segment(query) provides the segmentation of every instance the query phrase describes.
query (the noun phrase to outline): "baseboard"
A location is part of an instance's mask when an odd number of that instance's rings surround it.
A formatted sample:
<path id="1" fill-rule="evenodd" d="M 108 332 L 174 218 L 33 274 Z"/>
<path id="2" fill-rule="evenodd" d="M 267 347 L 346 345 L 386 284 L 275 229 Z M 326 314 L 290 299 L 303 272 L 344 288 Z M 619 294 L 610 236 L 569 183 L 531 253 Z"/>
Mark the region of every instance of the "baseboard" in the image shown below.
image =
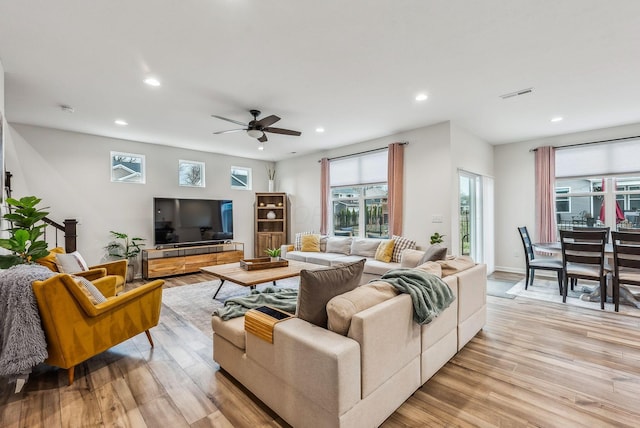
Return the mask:
<path id="1" fill-rule="evenodd" d="M 506 267 L 496 266 L 494 272 L 501 272 L 519 274 L 524 275 L 526 274 L 525 269 L 517 268 Z M 535 271 L 535 277 L 552 278 L 557 278 L 557 274 L 555 272 L 546 270 L 539 269 Z"/>

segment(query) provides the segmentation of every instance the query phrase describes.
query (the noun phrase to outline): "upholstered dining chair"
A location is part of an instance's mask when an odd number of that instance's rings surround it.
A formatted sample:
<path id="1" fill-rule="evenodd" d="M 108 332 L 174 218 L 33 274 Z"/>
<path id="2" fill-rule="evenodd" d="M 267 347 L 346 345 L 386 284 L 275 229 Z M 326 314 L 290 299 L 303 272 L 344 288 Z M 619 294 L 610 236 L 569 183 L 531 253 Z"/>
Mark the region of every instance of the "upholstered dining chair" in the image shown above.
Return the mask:
<path id="1" fill-rule="evenodd" d="M 62 368 L 68 369 L 69 384 L 74 383 L 74 366 L 144 331 L 152 347 L 153 343 L 148 329 L 158 324 L 161 306 L 163 280 L 156 280 L 115 296 L 115 278 L 111 276 L 103 277 L 88 285 L 81 279 L 75 279 L 67 274 L 57 274 L 43 281 L 34 281 L 32 287 L 35 295 L 46 340 L 48 356 L 44 363 Z M 98 291 L 92 289 L 92 284 Z"/>
<path id="2" fill-rule="evenodd" d="M 617 313 L 619 311 L 620 289 L 620 284 L 640 286 L 640 232 L 637 228 L 635 232 L 623 232 L 617 231 L 612 232 L 613 252 L 613 276 L 612 281 L 614 306 Z"/>
<path id="3" fill-rule="evenodd" d="M 605 230 L 589 231 L 577 230 L 560 230 L 560 237 L 562 252 L 562 260 L 564 269 L 563 292 L 563 302 L 566 302 L 569 279 L 585 279 L 598 281 L 600 286 L 601 300 L 601 309 L 604 309 L 604 304 L 606 300 L 606 283 L 608 274 L 612 271 L 605 261 L 605 249 L 606 239 L 608 232 Z"/>
<path id="4" fill-rule="evenodd" d="M 563 266 L 562 261 L 557 259 L 541 258 L 536 259 L 531 240 L 526 227 L 517 227 L 524 247 L 526 267 L 525 290 L 528 288 L 528 285 L 533 285 L 534 278 L 536 269 L 554 271 L 557 273 L 559 291 L 562 295 Z"/>

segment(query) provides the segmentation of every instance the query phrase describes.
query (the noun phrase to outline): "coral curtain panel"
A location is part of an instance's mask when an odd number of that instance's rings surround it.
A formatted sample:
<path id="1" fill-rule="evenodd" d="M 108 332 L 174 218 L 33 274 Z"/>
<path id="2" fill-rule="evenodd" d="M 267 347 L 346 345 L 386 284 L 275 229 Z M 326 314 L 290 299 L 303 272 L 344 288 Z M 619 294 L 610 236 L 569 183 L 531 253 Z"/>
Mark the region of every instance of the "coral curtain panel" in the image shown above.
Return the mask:
<path id="1" fill-rule="evenodd" d="M 328 208 L 330 188 L 330 177 L 329 158 L 322 158 L 320 162 L 321 166 L 321 203 L 320 207 L 321 211 L 321 218 L 320 233 L 325 236 L 328 232 Z"/>
<path id="2" fill-rule="evenodd" d="M 555 148 L 548 146 L 537 148 L 535 152 L 535 199 L 536 221 L 536 236 L 538 242 L 556 242 L 555 192 Z"/>
<path id="3" fill-rule="evenodd" d="M 389 237 L 402 234 L 403 202 L 403 177 L 404 143 L 391 143 L 388 148 L 388 199 L 389 221 Z"/>

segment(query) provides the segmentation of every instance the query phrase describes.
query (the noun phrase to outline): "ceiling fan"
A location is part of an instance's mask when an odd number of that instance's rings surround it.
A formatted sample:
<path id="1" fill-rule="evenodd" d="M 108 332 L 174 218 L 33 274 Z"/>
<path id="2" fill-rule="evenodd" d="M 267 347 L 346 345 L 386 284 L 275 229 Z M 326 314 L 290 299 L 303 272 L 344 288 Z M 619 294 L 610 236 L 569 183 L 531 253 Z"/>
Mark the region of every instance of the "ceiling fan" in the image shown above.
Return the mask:
<path id="1" fill-rule="evenodd" d="M 244 131 L 251 137 L 256 139 L 261 142 L 266 142 L 267 140 L 266 132 L 280 134 L 296 136 L 300 136 L 302 132 L 279 128 L 271 127 L 271 125 L 280 120 L 280 117 L 273 115 L 268 116 L 258 120 L 257 117 L 262 113 L 258 110 L 250 110 L 250 114 L 254 117 L 248 124 L 216 115 L 212 115 L 212 117 L 227 121 L 246 127 L 246 128 L 235 129 L 216 132 L 213 134 L 221 134 Z"/>

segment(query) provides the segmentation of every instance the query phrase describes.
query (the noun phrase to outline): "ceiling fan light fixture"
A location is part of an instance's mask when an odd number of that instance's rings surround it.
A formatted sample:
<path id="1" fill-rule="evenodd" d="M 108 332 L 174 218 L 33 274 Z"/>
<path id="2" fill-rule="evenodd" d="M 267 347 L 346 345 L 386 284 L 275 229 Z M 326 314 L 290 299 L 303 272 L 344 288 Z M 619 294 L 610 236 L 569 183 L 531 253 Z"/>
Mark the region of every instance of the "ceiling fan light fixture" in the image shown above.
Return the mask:
<path id="1" fill-rule="evenodd" d="M 254 129 L 250 129 L 248 130 L 247 131 L 247 135 L 252 138 L 256 138 L 254 139 L 260 138 L 263 134 L 263 132 L 259 130 Z"/>

